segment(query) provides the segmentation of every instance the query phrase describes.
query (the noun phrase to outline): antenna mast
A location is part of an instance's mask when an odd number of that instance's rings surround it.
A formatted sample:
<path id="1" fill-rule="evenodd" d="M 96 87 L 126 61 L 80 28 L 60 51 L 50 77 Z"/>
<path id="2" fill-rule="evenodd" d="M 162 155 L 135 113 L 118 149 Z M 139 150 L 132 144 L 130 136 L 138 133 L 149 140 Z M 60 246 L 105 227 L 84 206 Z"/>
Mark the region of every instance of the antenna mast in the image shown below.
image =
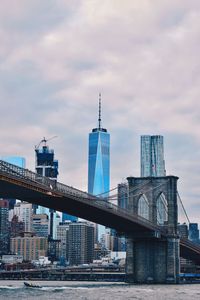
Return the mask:
<path id="1" fill-rule="evenodd" d="M 101 128 L 101 93 L 99 93 L 99 116 L 98 120 L 99 126 L 99 131 Z"/>

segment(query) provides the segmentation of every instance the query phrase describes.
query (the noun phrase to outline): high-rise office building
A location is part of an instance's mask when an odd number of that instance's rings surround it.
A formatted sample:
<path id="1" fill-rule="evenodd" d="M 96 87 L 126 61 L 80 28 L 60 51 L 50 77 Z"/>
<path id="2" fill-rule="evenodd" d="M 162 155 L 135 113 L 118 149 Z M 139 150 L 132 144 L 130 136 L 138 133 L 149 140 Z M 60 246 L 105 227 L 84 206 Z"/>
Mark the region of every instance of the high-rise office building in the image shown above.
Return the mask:
<path id="1" fill-rule="evenodd" d="M 194 242 L 196 243 L 200 243 L 199 236 L 199 234 L 198 223 L 189 223 L 189 239 Z"/>
<path id="2" fill-rule="evenodd" d="M 10 237 L 14 237 L 18 236 L 24 232 L 25 230 L 25 225 L 23 221 L 20 221 L 18 216 L 16 215 L 15 214 L 12 218 L 11 222 L 10 223 Z"/>
<path id="3" fill-rule="evenodd" d="M 94 255 L 94 227 L 93 225 L 88 223 L 89 222 L 71 222 L 73 223 L 69 223 L 69 253 L 68 251 L 69 259 L 69 264 L 72 265 L 76 265 L 90 263 L 93 261 Z"/>
<path id="4" fill-rule="evenodd" d="M 8 252 L 9 244 L 9 223 L 8 219 L 9 209 L 9 204 L 8 200 L 4 200 L 0 199 L 0 255 L 9 253 Z"/>
<path id="5" fill-rule="evenodd" d="M 188 238 L 188 233 L 189 235 L 188 227 L 186 223 L 182 223 L 184 224 L 178 224 L 178 232 L 181 238 L 189 239 Z"/>
<path id="6" fill-rule="evenodd" d="M 48 140 L 44 137 L 41 141 L 38 146 L 35 147 L 36 159 L 36 172 L 39 176 L 43 176 L 47 177 L 56 182 L 57 181 L 58 171 L 58 160 L 54 160 L 54 150 L 48 148 L 47 141 L 51 140 L 50 139 Z M 50 224 L 50 236 L 53 237 L 53 228 L 54 212 L 48 208 L 40 206 L 39 205 L 35 212 L 38 214 L 46 214 L 49 216 Z"/>
<path id="7" fill-rule="evenodd" d="M 108 194 L 110 187 L 110 135 L 105 128 L 102 128 L 101 119 L 101 96 L 99 93 L 99 110 L 98 127 L 93 129 L 89 136 L 89 143 L 88 166 L 88 193 L 95 195 L 101 195 L 101 197 L 105 197 L 109 195 Z M 99 224 L 98 229 L 98 240 L 100 240 L 101 235 L 105 233 L 105 228 Z"/>
<path id="8" fill-rule="evenodd" d="M 90 194 L 97 195 L 108 192 L 110 187 L 110 135 L 105 128 L 102 128 L 101 121 L 101 95 L 99 101 L 99 109 L 98 128 L 94 128 L 89 135 L 89 146 L 88 169 L 88 191 Z"/>
<path id="9" fill-rule="evenodd" d="M 165 168 L 164 153 L 164 145 L 163 136 L 159 135 L 154 135 L 152 136 L 148 135 L 145 135 L 141 136 L 141 177 L 156 177 L 165 176 L 166 174 Z"/>
<path id="10" fill-rule="evenodd" d="M 48 215 L 44 214 L 34 214 L 33 217 L 33 226 L 32 224 L 33 231 L 36 235 L 37 236 L 44 237 L 48 238 L 49 230 L 49 224 Z"/>
<path id="11" fill-rule="evenodd" d="M 19 216 L 18 217 L 19 221 L 25 222 L 24 223 L 24 228 L 25 232 L 32 232 L 32 218 L 33 214 L 32 209 L 32 204 L 25 202 L 19 202 L 15 204 L 14 209 L 13 215 Z"/>
<path id="12" fill-rule="evenodd" d="M 69 241 L 69 226 L 70 222 L 60 222 L 59 226 L 58 224 L 57 227 L 57 234 L 56 238 L 61 241 L 60 252 L 61 258 L 62 258 L 66 261 L 68 261 L 68 257 Z"/>
<path id="13" fill-rule="evenodd" d="M 122 183 L 118 184 L 118 206 L 124 209 L 127 209 L 128 203 L 128 184 L 126 183 Z"/>
<path id="14" fill-rule="evenodd" d="M 16 253 L 18 255 L 22 255 L 24 260 L 28 261 L 35 260 L 39 258 L 39 256 L 46 256 L 47 252 L 48 243 L 47 242 L 47 238 L 43 237 L 38 237 L 36 236 L 32 233 L 24 233 L 20 235 L 22 236 L 18 236 L 10 239 L 11 247 L 10 246 L 11 250 L 12 253 Z"/>

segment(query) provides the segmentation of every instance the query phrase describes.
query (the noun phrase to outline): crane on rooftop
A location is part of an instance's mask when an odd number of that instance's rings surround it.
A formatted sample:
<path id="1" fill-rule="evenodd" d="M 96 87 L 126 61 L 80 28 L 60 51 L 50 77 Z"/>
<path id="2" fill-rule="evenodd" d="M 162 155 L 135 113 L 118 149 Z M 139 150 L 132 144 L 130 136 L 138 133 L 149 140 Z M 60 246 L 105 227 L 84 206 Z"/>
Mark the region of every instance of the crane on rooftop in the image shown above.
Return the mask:
<path id="1" fill-rule="evenodd" d="M 47 146 L 46 143 L 51 140 L 58 137 L 59 136 L 53 136 L 53 137 L 46 139 L 44 136 L 43 139 L 38 143 L 39 144 L 35 146 L 35 150 L 37 150 L 43 142 L 45 147 Z"/>

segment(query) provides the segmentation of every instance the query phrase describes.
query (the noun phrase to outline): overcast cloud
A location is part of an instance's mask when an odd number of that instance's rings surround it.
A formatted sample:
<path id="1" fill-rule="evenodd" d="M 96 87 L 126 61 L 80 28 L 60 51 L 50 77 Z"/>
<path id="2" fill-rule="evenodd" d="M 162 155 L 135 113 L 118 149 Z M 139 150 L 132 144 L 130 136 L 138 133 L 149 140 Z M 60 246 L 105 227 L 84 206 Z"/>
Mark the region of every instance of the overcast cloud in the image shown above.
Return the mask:
<path id="1" fill-rule="evenodd" d="M 165 141 L 165 157 L 167 173 L 179 176 L 179 190 L 191 220 L 200 222 L 200 184 L 200 58 L 200 2 L 196 0 L 133 0 L 41 0 L 1 0 L 0 21 L 0 96 L 1 113 L 0 140 L 1 155 L 17 155 L 26 157 L 27 167 L 34 170 L 34 147 L 44 137 L 49 138 L 57 134 L 58 138 L 48 143 L 55 151 L 56 157 L 59 161 L 59 181 L 86 190 L 87 186 L 87 176 L 88 134 L 97 124 L 98 92 L 102 92 L 103 112 L 103 126 L 107 128 L 111 135 L 111 187 L 115 186 L 129 175 L 140 176 L 140 134 L 163 134 Z"/>

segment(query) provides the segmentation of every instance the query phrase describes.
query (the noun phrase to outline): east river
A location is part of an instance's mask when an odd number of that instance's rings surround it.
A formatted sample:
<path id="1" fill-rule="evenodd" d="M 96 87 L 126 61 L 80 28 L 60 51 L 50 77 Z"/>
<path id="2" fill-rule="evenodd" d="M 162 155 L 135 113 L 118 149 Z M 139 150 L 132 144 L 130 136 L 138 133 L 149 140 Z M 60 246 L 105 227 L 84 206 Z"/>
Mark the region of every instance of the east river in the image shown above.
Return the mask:
<path id="1" fill-rule="evenodd" d="M 110 283 L 91 282 L 47 281 L 41 281 L 34 282 L 43 287 L 40 288 L 28 288 L 24 287 L 23 281 L 0 281 L 0 299 L 5 299 L 9 300 L 18 299 L 28 299 L 26 300 L 36 299 L 40 300 L 51 299 L 58 300 L 56 299 L 85 300 L 123 300 L 127 299 L 148 300 L 169 300 L 173 299 L 180 300 L 195 300 L 200 299 L 200 284 L 162 285 L 130 285 L 122 283 Z"/>

